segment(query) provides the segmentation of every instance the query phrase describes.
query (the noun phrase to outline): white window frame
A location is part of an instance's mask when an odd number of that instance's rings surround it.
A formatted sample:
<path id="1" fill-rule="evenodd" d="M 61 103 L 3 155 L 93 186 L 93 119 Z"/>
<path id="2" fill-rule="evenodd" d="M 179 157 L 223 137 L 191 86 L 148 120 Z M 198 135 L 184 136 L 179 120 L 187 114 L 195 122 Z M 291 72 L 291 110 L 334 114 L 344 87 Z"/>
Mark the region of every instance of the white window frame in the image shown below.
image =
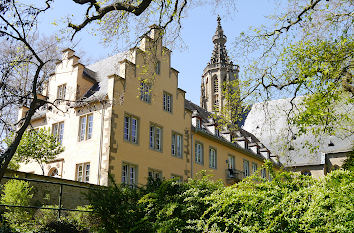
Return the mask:
<path id="1" fill-rule="evenodd" d="M 211 147 L 209 149 L 209 168 L 211 168 L 216 169 L 217 167 L 217 152 L 215 148 Z"/>
<path id="2" fill-rule="evenodd" d="M 182 135 L 175 132 L 172 132 L 171 149 L 171 154 L 176 157 L 181 158 L 182 158 L 183 150 L 183 137 Z"/>
<path id="3" fill-rule="evenodd" d="M 157 170 L 153 169 L 148 169 L 148 176 L 149 178 L 158 179 L 162 180 L 162 171 Z"/>
<path id="4" fill-rule="evenodd" d="M 52 125 L 52 134 L 56 137 L 56 141 L 60 143 L 61 145 L 63 141 L 64 131 L 64 121 L 60 122 L 59 122 Z"/>
<path id="5" fill-rule="evenodd" d="M 76 164 L 76 181 L 88 183 L 89 182 L 90 174 L 90 163 L 88 162 L 86 163 L 82 163 Z M 80 169 L 81 167 L 81 171 Z"/>
<path id="6" fill-rule="evenodd" d="M 249 165 L 249 161 L 247 160 L 243 160 L 243 167 L 244 177 L 248 177 L 250 174 Z"/>
<path id="7" fill-rule="evenodd" d="M 137 166 L 132 164 L 127 163 L 123 163 L 122 166 L 122 183 L 125 184 L 135 186 L 137 183 Z"/>
<path id="8" fill-rule="evenodd" d="M 231 155 L 228 155 L 228 169 L 235 169 L 235 156 Z"/>
<path id="9" fill-rule="evenodd" d="M 166 92 L 163 92 L 163 109 L 168 112 L 172 113 L 172 109 L 173 99 L 172 95 Z"/>
<path id="10" fill-rule="evenodd" d="M 62 84 L 58 86 L 57 89 L 57 100 L 59 104 L 63 102 L 65 100 L 66 92 L 66 84 Z"/>
<path id="11" fill-rule="evenodd" d="M 132 115 L 126 114 L 124 115 L 123 126 L 123 136 L 124 140 L 136 144 L 138 143 L 138 132 L 139 122 L 139 118 Z"/>
<path id="12" fill-rule="evenodd" d="M 199 142 L 196 142 L 195 145 L 195 162 L 198 164 L 202 164 L 204 163 L 203 152 L 203 144 Z"/>
<path id="13" fill-rule="evenodd" d="M 91 113 L 81 116 L 80 115 L 79 126 L 79 141 L 81 141 L 88 140 L 92 138 L 93 128 L 93 114 Z"/>
<path id="14" fill-rule="evenodd" d="M 183 176 L 174 174 L 171 174 L 171 179 L 175 179 L 178 183 L 183 183 Z"/>
<path id="15" fill-rule="evenodd" d="M 258 168 L 258 165 L 256 163 L 252 162 L 252 174 L 256 173 Z"/>
<path id="16" fill-rule="evenodd" d="M 162 127 L 159 126 L 155 124 L 150 124 L 149 131 L 149 145 L 150 149 L 152 149 L 158 151 L 162 151 L 162 137 L 163 139 L 162 132 Z"/>
<path id="17" fill-rule="evenodd" d="M 151 84 L 147 83 L 147 81 L 146 80 L 142 80 L 140 83 L 140 99 L 145 102 L 150 103 L 151 103 Z"/>

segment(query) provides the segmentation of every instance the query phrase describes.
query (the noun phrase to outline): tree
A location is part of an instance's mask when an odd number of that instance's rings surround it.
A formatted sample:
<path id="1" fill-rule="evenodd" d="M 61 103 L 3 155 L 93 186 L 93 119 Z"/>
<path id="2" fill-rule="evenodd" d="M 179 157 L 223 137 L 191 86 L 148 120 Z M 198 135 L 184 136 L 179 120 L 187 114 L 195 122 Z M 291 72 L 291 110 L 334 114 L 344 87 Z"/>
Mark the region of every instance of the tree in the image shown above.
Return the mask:
<path id="1" fill-rule="evenodd" d="M 0 36 L 2 45 L 2 51 L 4 51 L 0 65 L 1 81 L 0 79 L 1 115 L 1 124 L 2 130 L 13 131 L 13 141 L 4 151 L 1 155 L 0 160 L 0 179 L 3 177 L 4 173 L 14 154 L 26 129 L 30 124 L 31 118 L 39 108 L 46 104 L 45 100 L 38 97 L 43 87 L 43 84 L 50 73 L 56 58 L 52 50 L 54 46 L 41 46 L 38 39 L 36 41 L 36 28 L 39 15 L 49 9 L 51 1 L 46 1 L 43 7 L 37 7 L 20 3 L 12 0 L 6 0 L 0 2 Z M 24 105 L 29 106 L 29 109 L 24 117 L 14 125 L 14 122 L 8 121 L 7 116 L 18 106 Z"/>
<path id="2" fill-rule="evenodd" d="M 14 160 L 19 163 L 24 163 L 26 164 L 34 161 L 39 164 L 41 168 L 44 176 L 45 174 L 44 165 L 50 161 L 56 158 L 58 154 L 64 151 L 64 149 L 61 145 L 60 141 L 59 141 L 57 136 L 53 135 L 50 131 L 43 128 L 36 130 L 29 130 L 24 133 L 14 156 Z M 11 144 L 11 138 L 7 138 L 7 143 Z"/>
<path id="3" fill-rule="evenodd" d="M 235 101 L 225 93 L 225 98 L 229 98 L 233 109 L 242 106 L 246 106 L 250 103 L 266 101 L 276 98 L 290 98 L 291 109 L 287 112 L 289 125 L 288 140 L 300 135 L 310 133 L 316 136 L 323 134 L 332 135 L 340 133 L 347 137 L 353 135 L 353 98 L 354 94 L 353 81 L 354 62 L 353 13 L 354 6 L 352 0 L 295 0 L 280 4 L 276 13 L 268 17 L 268 24 L 253 28 L 248 32 L 242 33 L 236 40 L 236 57 L 242 57 L 248 63 L 241 66 L 242 78 L 240 85 L 239 101 Z M 236 122 L 237 118 L 228 119 L 226 114 L 221 114 L 222 121 L 228 124 Z M 302 99 L 296 98 L 303 95 Z"/>

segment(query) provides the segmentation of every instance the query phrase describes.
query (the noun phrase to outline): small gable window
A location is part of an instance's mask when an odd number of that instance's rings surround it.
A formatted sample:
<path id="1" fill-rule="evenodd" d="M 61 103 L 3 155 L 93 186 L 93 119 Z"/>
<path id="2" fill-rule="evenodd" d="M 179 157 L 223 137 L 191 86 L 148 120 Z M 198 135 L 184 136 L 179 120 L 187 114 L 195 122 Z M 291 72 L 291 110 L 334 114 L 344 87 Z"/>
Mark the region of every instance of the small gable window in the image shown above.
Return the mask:
<path id="1" fill-rule="evenodd" d="M 63 85 L 59 85 L 57 91 L 57 99 L 59 104 L 63 102 L 65 100 L 66 88 L 66 84 L 61 84 Z"/>
<path id="2" fill-rule="evenodd" d="M 161 70 L 161 62 L 159 61 L 156 62 L 155 72 L 158 76 L 159 75 Z"/>
<path id="3" fill-rule="evenodd" d="M 145 102 L 150 103 L 151 101 L 151 86 L 150 84 L 145 81 L 147 80 L 142 80 L 140 83 L 140 99 Z"/>
<path id="4" fill-rule="evenodd" d="M 196 118 L 196 128 L 200 129 L 201 127 L 201 120 L 198 118 Z"/>
<path id="5" fill-rule="evenodd" d="M 172 95 L 168 93 L 164 92 L 163 95 L 163 109 L 168 112 L 172 112 Z"/>

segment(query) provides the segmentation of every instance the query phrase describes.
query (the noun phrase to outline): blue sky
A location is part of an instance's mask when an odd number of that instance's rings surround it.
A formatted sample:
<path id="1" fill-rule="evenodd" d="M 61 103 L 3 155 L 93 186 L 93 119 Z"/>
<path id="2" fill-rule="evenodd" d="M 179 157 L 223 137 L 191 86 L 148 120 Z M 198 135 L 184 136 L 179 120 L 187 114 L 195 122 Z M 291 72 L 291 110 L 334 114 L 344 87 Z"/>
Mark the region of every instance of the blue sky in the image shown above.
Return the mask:
<path id="1" fill-rule="evenodd" d="M 235 0 L 236 10 L 228 10 L 227 12 L 222 8 L 215 9 L 207 5 L 189 10 L 187 15 L 182 21 L 182 26 L 181 37 L 187 46 L 187 49 L 173 49 L 171 65 L 179 71 L 179 87 L 186 91 L 186 98 L 198 104 L 200 99 L 200 81 L 202 72 L 210 58 L 213 48 L 212 37 L 215 32 L 217 23 L 216 18 L 219 13 L 222 17 L 221 23 L 228 40 L 226 44 L 230 57 L 236 65 L 243 61 L 240 57 L 234 58 L 231 53 L 233 44 L 235 43 L 235 39 L 242 31 L 247 31 L 250 26 L 258 26 L 266 23 L 267 19 L 264 17 L 274 12 L 274 1 L 266 0 Z M 41 19 L 41 23 L 39 29 L 40 34 L 44 34 L 51 35 L 59 28 L 51 23 L 57 21 L 74 12 L 75 16 L 80 14 L 80 6 L 72 3 L 72 0 L 55 1 L 54 7 Z M 84 51 L 86 57 L 93 61 L 112 55 L 114 51 L 112 47 L 106 47 L 100 43 L 100 37 L 96 37 L 90 34 L 86 30 L 79 33 L 75 38 L 79 42 L 75 48 L 76 51 Z"/>

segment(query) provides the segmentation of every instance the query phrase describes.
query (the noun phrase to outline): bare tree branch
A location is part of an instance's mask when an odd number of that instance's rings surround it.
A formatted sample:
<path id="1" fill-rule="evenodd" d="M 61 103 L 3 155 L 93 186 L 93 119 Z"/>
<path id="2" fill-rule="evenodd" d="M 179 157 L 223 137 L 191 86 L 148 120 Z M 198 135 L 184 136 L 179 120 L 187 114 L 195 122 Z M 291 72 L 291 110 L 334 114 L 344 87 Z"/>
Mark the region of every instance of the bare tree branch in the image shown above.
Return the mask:
<path id="1" fill-rule="evenodd" d="M 75 34 L 81 30 L 87 25 L 92 22 L 96 20 L 102 19 L 107 13 L 114 11 L 125 11 L 133 14 L 137 16 L 138 16 L 146 10 L 149 6 L 152 1 L 153 0 L 143 0 L 140 4 L 136 6 L 131 4 L 120 2 L 117 1 L 109 5 L 102 7 L 99 6 L 95 0 L 73 0 L 74 2 L 82 5 L 90 2 L 90 6 L 88 8 L 95 6 L 96 12 L 96 14 L 92 16 L 89 16 L 89 8 L 86 13 L 86 18 L 82 23 L 78 25 L 70 23 L 69 22 L 68 27 L 74 29 L 74 34 L 73 32 L 72 38 L 74 38 Z"/>

